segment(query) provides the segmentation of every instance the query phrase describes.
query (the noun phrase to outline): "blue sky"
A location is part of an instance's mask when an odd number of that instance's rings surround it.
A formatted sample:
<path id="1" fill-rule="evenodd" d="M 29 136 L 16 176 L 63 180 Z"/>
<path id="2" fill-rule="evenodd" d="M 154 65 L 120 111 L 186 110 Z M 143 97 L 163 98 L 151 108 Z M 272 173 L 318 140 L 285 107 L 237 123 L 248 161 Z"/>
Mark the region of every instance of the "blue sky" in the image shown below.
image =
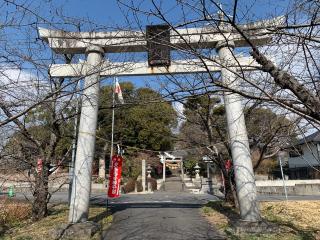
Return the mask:
<path id="1" fill-rule="evenodd" d="M 81 19 L 89 22 L 82 27 L 82 30 L 111 30 L 114 28 L 124 28 L 128 27 L 137 29 L 139 25 L 143 28 L 148 24 L 154 24 L 163 23 L 158 19 L 151 16 L 146 16 L 140 13 L 136 19 L 132 14 L 128 15 L 130 19 L 128 23 L 124 15 L 128 13 L 128 8 L 120 4 L 115 0 L 65 0 L 67 1 L 58 0 L 51 2 L 61 11 L 63 15 L 68 16 L 68 20 Z M 280 0 L 276 1 L 268 0 L 245 0 L 239 1 L 238 21 L 246 23 L 246 18 L 253 19 L 262 19 L 281 14 L 288 7 L 289 0 Z M 177 24 L 178 24 L 184 21 L 181 7 L 177 6 L 176 1 L 172 0 L 162 0 L 162 8 L 169 20 Z M 130 78 L 120 80 L 130 80 L 140 87 L 148 84 L 155 87 L 153 79 L 156 79 L 153 77 L 130 77 Z M 132 1 L 143 10 L 148 11 L 154 9 L 150 2 L 145 0 L 137 0 Z M 222 1 L 223 7 L 227 11 L 231 13 L 233 8 L 234 1 L 231 0 L 227 1 Z M 183 9 L 189 19 L 196 17 L 196 14 L 188 8 Z M 207 7 L 214 13 L 216 12 L 216 8 L 207 2 Z M 188 1 L 196 6 L 198 1 Z M 126 3 L 131 1 L 122 1 Z"/>
<path id="2" fill-rule="evenodd" d="M 58 0 L 57 3 L 63 7 L 63 12 L 70 16 L 77 18 L 81 17 L 84 18 L 88 18 L 99 24 L 106 26 L 110 26 L 115 25 L 124 26 L 125 20 L 123 13 L 126 13 L 127 8 L 124 5 L 118 4 L 116 0 L 62 0 Z M 240 21 L 246 16 L 257 19 L 268 18 L 271 14 L 275 15 L 283 13 L 290 4 L 291 0 L 240 0 L 238 4 L 239 8 L 238 16 Z M 177 21 L 182 20 L 182 15 L 180 7 L 178 7 L 175 0 L 162 0 L 162 8 L 169 18 L 170 20 Z M 149 10 L 154 9 L 150 2 L 145 0 L 134 0 L 133 2 L 144 10 Z M 222 5 L 224 9 L 231 14 L 234 2 L 233 0 L 222 0 Z M 147 22 L 155 24 L 159 22 L 156 19 L 151 17 L 142 17 L 141 14 L 139 20 L 143 24 L 147 24 Z M 206 1 L 207 7 L 213 12 L 215 11 L 215 7 L 211 4 L 208 3 L 211 1 Z M 193 13 L 187 9 L 186 12 L 189 17 L 193 17 Z M 198 1 L 187 1 L 196 5 Z M 126 3 L 131 1 L 122 1 Z M 119 6 L 121 7 L 122 11 L 120 10 Z M 160 2 L 159 0 L 154 2 Z M 143 3 L 140 6 L 139 3 Z"/>
<path id="3" fill-rule="evenodd" d="M 39 13 L 48 20 L 49 24 L 39 24 L 42 26 L 55 29 L 61 29 L 75 31 L 79 31 L 76 27 L 70 23 L 82 22 L 81 31 L 88 31 L 93 30 L 100 31 L 109 31 L 117 28 L 126 29 L 136 29 L 140 26 L 144 29 L 146 24 L 154 24 L 163 23 L 158 19 L 144 14 L 140 14 L 136 17 L 129 13 L 129 21 L 123 16 L 130 12 L 123 4 L 119 6 L 117 0 L 33 0 L 29 1 L 20 1 L 31 3 L 31 9 Z M 239 0 L 238 22 L 245 22 L 247 18 L 253 20 L 263 19 L 278 15 L 285 11 L 290 0 Z M 155 2 L 162 2 L 162 9 L 168 19 L 174 24 L 178 24 L 184 22 L 182 11 L 184 11 L 188 19 L 194 19 L 196 15 L 202 13 L 192 11 L 190 7 L 181 8 L 177 5 L 175 0 L 155 0 Z M 156 77 L 132 77 L 119 80 L 123 81 L 128 80 L 132 81 L 138 86 L 149 85 L 156 88 L 155 82 Z M 133 2 L 141 9 L 145 11 L 155 10 L 149 0 L 134 0 Z M 21 50 L 25 46 L 27 52 L 29 47 L 19 43 L 20 36 L 13 28 L 7 32 L 12 35 L 13 49 L 19 44 Z M 223 0 L 223 8 L 231 14 L 233 7 L 234 0 Z M 51 51 L 46 43 L 43 47 L 43 55 L 48 56 L 50 61 Z M 211 13 L 215 14 L 217 10 L 213 5 L 208 4 L 209 1 L 204 0 Z M 182 0 L 180 1 L 192 3 L 196 7 L 198 7 L 199 0 Z M 35 25 L 32 33 L 36 38 L 36 29 L 39 25 Z M 15 14 L 15 7 L 12 5 L 12 13 Z M 124 2 L 130 2 L 130 0 L 120 0 Z M 29 33 L 23 33 L 21 29 L 21 34 L 29 35 Z M 30 17 L 30 22 L 35 21 Z M 146 57 L 146 53 L 142 55 Z M 45 76 L 48 73 L 44 72 Z"/>

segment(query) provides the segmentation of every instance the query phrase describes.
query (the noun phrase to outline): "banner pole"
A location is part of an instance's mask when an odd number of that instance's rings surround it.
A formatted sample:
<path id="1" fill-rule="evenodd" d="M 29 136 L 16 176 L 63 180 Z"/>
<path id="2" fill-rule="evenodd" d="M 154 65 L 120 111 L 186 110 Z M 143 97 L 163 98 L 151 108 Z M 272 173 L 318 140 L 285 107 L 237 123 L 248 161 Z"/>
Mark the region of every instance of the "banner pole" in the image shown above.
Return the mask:
<path id="1" fill-rule="evenodd" d="M 113 78 L 112 91 L 112 121 L 111 138 L 110 155 L 108 172 L 109 176 L 109 180 L 110 178 L 110 171 L 112 162 L 113 150 L 114 134 L 114 118 L 115 112 L 114 108 L 115 104 L 115 77 Z M 108 183 L 108 190 L 110 186 L 110 180 Z"/>
<path id="2" fill-rule="evenodd" d="M 120 184 L 122 169 L 122 165 L 123 159 L 121 155 L 120 157 L 120 148 L 118 144 L 118 153 L 114 153 L 114 133 L 115 111 L 115 93 L 120 94 L 121 92 L 121 88 L 119 93 L 115 91 L 117 89 L 118 81 L 115 77 L 113 83 L 112 104 L 112 116 L 111 147 L 110 155 L 109 172 L 108 193 L 107 192 L 108 198 L 110 198 L 119 197 Z"/>
<path id="3" fill-rule="evenodd" d="M 115 78 L 113 79 L 112 96 L 112 121 L 111 138 L 111 145 L 110 156 L 110 160 L 109 167 L 111 162 L 112 161 L 113 151 L 114 135 L 114 124 L 115 112 L 115 108 L 114 110 L 115 106 Z"/>

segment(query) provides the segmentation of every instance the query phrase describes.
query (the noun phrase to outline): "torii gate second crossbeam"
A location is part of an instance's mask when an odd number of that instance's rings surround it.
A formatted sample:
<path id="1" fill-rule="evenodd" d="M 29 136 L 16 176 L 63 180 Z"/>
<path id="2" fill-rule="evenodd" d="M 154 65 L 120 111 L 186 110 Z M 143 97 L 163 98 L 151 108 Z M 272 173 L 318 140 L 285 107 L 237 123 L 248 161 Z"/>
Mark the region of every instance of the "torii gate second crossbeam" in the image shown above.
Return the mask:
<path id="1" fill-rule="evenodd" d="M 240 57 L 236 59 L 233 51 L 234 47 L 248 46 L 246 41 L 227 24 L 224 32 L 221 26 L 219 29 L 206 27 L 206 28 L 178 29 L 179 36 L 174 30 L 170 40 L 170 45 L 181 49 L 187 45 L 196 48 L 215 48 L 218 54 L 213 61 L 209 58 L 208 67 L 204 67 L 204 63 L 197 60 L 175 62 L 169 67 L 155 67 L 151 69 L 144 63 L 112 63 L 103 60 L 104 53 L 111 52 L 139 52 L 147 50 L 145 38 L 145 33 L 126 31 L 121 32 L 87 33 L 81 33 L 49 30 L 41 28 L 39 32 L 40 37 L 49 43 L 50 47 L 57 53 L 65 54 L 72 53 L 86 53 L 87 59 L 85 63 L 65 65 L 52 65 L 50 69 L 51 77 L 85 77 L 85 83 L 82 102 L 78 139 L 70 208 L 69 222 L 74 223 L 84 221 L 88 219 L 89 200 L 91 188 L 91 181 L 92 163 L 94 155 L 98 109 L 99 87 L 100 76 L 129 75 L 180 74 L 214 71 L 221 71 L 223 85 L 236 89 L 240 87 L 235 73 L 241 63 L 244 70 L 252 70 L 256 64 L 250 58 Z M 260 221 L 260 216 L 257 201 L 256 188 L 249 147 L 248 139 L 240 96 L 236 94 L 225 94 L 224 98 L 229 138 L 235 174 L 236 186 L 241 218 L 247 221 Z M 273 38 L 268 29 L 282 24 L 283 18 L 277 18 L 271 20 L 243 26 L 241 28 L 247 35 L 251 42 L 256 45 L 264 45 Z"/>

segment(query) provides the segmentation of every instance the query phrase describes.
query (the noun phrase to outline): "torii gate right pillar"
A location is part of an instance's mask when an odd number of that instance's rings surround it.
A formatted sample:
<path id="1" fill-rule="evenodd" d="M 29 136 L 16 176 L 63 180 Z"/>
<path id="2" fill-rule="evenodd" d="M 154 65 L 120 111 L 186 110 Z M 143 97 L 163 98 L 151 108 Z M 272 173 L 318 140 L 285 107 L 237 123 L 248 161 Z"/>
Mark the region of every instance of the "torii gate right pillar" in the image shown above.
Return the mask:
<path id="1" fill-rule="evenodd" d="M 235 176 L 236 187 L 239 204 L 241 219 L 246 221 L 255 222 L 261 220 L 257 199 L 256 187 L 250 152 L 249 143 L 246 129 L 241 97 L 239 94 L 231 93 L 224 93 L 224 98 L 227 122 L 231 150 Z M 230 66 L 236 66 L 237 64 L 235 57 L 232 51 L 234 47 L 234 43 L 230 41 L 224 41 L 217 44 L 216 49 L 219 55 L 222 65 L 221 73 L 223 84 L 234 89 L 239 89 L 239 82 L 235 73 L 237 68 Z"/>

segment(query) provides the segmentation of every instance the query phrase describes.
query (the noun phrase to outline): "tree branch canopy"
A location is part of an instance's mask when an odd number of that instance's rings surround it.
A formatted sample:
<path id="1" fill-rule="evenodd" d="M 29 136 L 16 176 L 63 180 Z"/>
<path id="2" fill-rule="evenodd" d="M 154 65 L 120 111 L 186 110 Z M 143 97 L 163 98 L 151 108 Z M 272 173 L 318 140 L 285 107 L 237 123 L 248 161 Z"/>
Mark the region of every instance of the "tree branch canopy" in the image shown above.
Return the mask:
<path id="1" fill-rule="evenodd" d="M 303 84 L 301 83 L 293 76 L 286 71 L 280 69 L 271 61 L 264 56 L 257 48 L 253 48 L 251 52 L 252 57 L 262 66 L 261 70 L 270 74 L 273 78 L 276 84 L 281 88 L 290 90 L 301 102 L 306 108 L 306 112 L 315 119 L 320 120 L 320 99 L 316 96 L 309 90 L 305 88 Z"/>

